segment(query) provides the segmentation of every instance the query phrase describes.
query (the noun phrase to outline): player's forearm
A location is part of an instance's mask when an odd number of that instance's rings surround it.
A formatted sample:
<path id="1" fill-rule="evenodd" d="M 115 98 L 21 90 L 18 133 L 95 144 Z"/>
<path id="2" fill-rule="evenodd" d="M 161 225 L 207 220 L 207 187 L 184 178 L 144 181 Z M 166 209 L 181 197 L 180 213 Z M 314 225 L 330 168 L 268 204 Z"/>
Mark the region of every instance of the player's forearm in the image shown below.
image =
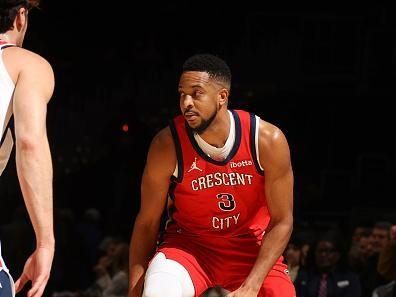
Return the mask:
<path id="1" fill-rule="evenodd" d="M 37 243 L 37 247 L 43 247 L 54 248 L 53 219 L 53 215 L 52 166 L 50 151 L 47 138 L 43 138 L 34 142 L 17 141 L 16 158 L 17 170 L 23 196 L 35 232 Z"/>
<path id="2" fill-rule="evenodd" d="M 152 256 L 155 250 L 158 232 L 158 227 L 149 225 L 142 222 L 141 221 L 138 216 L 135 222 L 133 233 L 130 246 L 130 280 L 129 289 L 130 293 L 129 296 L 141 296 L 141 293 L 144 280 L 144 275 L 148 265 L 150 257 Z"/>
<path id="3" fill-rule="evenodd" d="M 283 221 L 269 226 L 265 235 L 262 241 L 262 245 L 258 256 L 256 261 L 252 269 L 244 283 L 243 286 L 247 286 L 253 288 L 258 291 L 261 287 L 265 278 L 276 262 L 282 254 L 287 244 L 291 234 L 292 230 L 292 218 Z"/>

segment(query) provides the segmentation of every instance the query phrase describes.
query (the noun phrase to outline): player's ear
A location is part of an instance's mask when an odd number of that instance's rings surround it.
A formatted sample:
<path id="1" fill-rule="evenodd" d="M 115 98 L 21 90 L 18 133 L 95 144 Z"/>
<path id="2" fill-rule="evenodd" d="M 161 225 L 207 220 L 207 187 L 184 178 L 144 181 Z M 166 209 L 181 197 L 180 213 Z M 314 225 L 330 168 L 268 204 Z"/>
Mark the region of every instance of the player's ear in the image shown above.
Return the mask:
<path id="1" fill-rule="evenodd" d="M 28 10 L 25 8 L 23 7 L 19 9 L 14 22 L 14 25 L 18 31 L 18 32 L 22 31 L 25 27 L 27 23 L 27 18 Z"/>
<path id="2" fill-rule="evenodd" d="M 218 98 L 218 102 L 220 106 L 226 105 L 228 102 L 229 91 L 225 88 L 223 88 L 219 91 Z"/>

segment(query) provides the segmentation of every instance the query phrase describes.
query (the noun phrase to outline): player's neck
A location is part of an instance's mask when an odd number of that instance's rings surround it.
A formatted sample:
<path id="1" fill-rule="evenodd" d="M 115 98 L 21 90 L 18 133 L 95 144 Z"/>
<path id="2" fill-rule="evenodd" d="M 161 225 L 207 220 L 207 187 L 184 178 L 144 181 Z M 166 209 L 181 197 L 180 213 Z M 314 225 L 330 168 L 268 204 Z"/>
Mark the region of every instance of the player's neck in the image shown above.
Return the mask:
<path id="1" fill-rule="evenodd" d="M 227 109 L 220 109 L 212 123 L 209 125 L 205 131 L 198 135 L 206 142 L 211 145 L 219 148 L 224 146 L 228 138 L 230 130 L 230 118 L 229 113 Z"/>

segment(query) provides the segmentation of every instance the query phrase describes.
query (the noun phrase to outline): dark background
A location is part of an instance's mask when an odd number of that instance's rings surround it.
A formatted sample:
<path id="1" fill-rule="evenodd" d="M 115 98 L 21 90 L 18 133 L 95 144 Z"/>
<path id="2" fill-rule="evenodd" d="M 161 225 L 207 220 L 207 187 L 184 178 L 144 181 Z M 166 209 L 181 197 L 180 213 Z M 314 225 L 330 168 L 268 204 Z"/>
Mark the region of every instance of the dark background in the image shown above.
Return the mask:
<path id="1" fill-rule="evenodd" d="M 396 94 L 396 17 L 386 5 L 330 8 L 262 7 L 245 2 L 222 7 L 200 3 L 180 4 L 170 3 L 158 5 L 147 1 L 141 9 L 121 2 L 106 3 L 43 1 L 40 10 L 31 11 L 29 28 L 24 47 L 40 54 L 52 64 L 56 78 L 56 89 L 48 108 L 48 131 L 54 165 L 54 195 L 57 232 L 64 234 L 63 225 L 57 225 L 58 216 L 79 222 L 85 210 L 93 207 L 100 210 L 102 234 L 129 239 L 135 215 L 139 206 L 139 185 L 149 143 L 156 132 L 167 125 L 167 121 L 178 112 L 177 84 L 182 63 L 192 54 L 209 52 L 221 56 L 230 65 L 233 75 L 231 107 L 247 109 L 281 128 L 289 140 L 295 176 L 295 225 L 310 224 L 313 228 L 331 224 L 339 225 L 347 230 L 357 223 L 371 224 L 380 219 L 396 222 L 395 172 L 396 150 L 394 99 Z M 15 165 L 12 160 L 0 182 L 0 222 L 4 225 L 24 214 L 15 171 Z M 121 129 L 125 123 L 128 127 L 127 133 Z M 63 239 L 72 245 L 74 239 Z M 3 239 L 6 254 L 8 243 Z M 21 270 L 20 263 L 14 270 Z"/>

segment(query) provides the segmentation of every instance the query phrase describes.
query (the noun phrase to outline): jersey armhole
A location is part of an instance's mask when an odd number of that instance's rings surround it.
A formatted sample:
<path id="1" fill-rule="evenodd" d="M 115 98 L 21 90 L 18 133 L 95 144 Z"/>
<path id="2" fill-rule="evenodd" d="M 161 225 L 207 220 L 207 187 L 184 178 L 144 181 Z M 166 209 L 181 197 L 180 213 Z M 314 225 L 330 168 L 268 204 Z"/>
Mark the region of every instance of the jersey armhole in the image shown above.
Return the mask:
<path id="1" fill-rule="evenodd" d="M 13 116 L 12 114 L 7 124 L 4 129 L 4 132 L 2 135 L 2 137 L 0 139 L 0 149 L 1 147 L 2 146 L 4 141 L 5 141 L 6 135 L 9 129 L 12 132 L 13 130 Z M 15 138 L 15 137 L 14 133 L 12 133 L 12 137 Z M 1 134 L 3 131 L 0 131 Z"/>
<path id="2" fill-rule="evenodd" d="M 13 44 L 5 44 L 1 46 L 0 47 L 0 67 L 4 72 L 4 78 L 9 85 L 15 87 L 15 84 L 5 64 L 4 65 L 3 54 L 3 50 L 7 48 L 14 47 L 16 46 Z"/>
<path id="3" fill-rule="evenodd" d="M 258 173 L 262 175 L 264 175 L 264 168 L 261 166 L 259 156 L 259 151 L 258 147 L 259 143 L 259 133 L 260 121 L 260 117 L 257 116 L 251 113 L 250 116 L 250 147 L 253 159 L 254 164 Z"/>
<path id="4" fill-rule="evenodd" d="M 175 169 L 171 178 L 175 182 L 179 183 L 182 181 L 183 177 L 183 158 L 180 140 L 177 131 L 174 121 L 175 120 L 171 120 L 169 124 L 172 135 L 173 140 L 175 145 L 177 161 L 175 165 Z"/>

